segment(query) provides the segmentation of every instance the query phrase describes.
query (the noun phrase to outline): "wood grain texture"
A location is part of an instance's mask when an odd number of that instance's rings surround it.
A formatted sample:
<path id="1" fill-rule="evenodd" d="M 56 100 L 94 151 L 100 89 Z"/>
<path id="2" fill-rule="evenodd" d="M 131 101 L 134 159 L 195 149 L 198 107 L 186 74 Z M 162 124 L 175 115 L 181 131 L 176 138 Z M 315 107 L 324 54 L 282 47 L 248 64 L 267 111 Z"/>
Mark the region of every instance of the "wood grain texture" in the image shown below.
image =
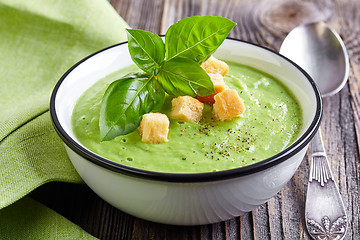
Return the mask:
<path id="1" fill-rule="evenodd" d="M 185 17 L 196 15 L 219 15 L 231 19 L 238 23 L 229 36 L 265 46 L 274 50 L 278 50 L 286 34 L 297 25 L 313 21 L 325 21 L 340 33 L 348 49 L 351 69 L 348 83 L 338 95 L 324 99 L 324 114 L 321 126 L 330 164 L 347 209 L 350 225 L 345 239 L 360 239 L 360 199 L 359 195 L 360 181 L 359 143 L 360 138 L 360 0 L 277 0 L 273 1 L 259 0 L 154 0 L 108 0 L 130 26 L 164 35 L 168 26 Z M 100 239 L 243 239 L 310 239 L 305 227 L 304 218 L 305 197 L 309 170 L 309 159 L 307 155 L 289 183 L 273 198 L 253 211 L 241 217 L 210 225 L 187 227 L 172 226 L 154 223 L 133 217 L 114 208 L 99 198 L 87 186 L 61 183 L 50 183 L 34 191 L 31 196 L 63 215 Z"/>

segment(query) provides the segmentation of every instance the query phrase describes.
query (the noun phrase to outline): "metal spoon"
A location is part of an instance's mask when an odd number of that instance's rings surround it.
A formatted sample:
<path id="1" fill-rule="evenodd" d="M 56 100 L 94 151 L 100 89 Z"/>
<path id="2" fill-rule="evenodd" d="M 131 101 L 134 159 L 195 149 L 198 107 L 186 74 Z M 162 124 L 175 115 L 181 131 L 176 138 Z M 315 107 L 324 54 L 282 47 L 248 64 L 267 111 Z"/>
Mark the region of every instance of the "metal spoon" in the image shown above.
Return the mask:
<path id="1" fill-rule="evenodd" d="M 300 66 L 312 77 L 317 84 L 323 97 L 332 96 L 342 89 L 347 80 L 349 72 L 349 61 L 347 52 L 344 44 L 340 37 L 337 33 L 322 22 L 318 22 L 299 26 L 292 30 L 281 45 L 280 53 L 297 63 Z M 345 208 L 336 183 L 330 168 L 323 144 L 320 129 L 311 142 L 311 163 L 305 208 L 305 215 L 306 225 L 309 233 L 313 239 L 326 240 L 335 239 L 339 240 L 344 238 L 348 226 Z"/>

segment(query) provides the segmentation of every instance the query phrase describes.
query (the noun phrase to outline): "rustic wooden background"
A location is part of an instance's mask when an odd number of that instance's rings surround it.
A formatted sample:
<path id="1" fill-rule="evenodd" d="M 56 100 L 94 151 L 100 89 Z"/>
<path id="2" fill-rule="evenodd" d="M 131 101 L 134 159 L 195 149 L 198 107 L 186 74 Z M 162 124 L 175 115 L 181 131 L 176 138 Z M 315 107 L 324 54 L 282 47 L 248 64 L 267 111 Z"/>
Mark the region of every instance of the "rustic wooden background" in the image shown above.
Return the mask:
<path id="1" fill-rule="evenodd" d="M 348 214 L 350 225 L 345 239 L 360 239 L 360 199 L 359 195 L 360 185 L 359 143 L 360 137 L 360 123 L 359 119 L 360 99 L 360 0 L 353 0 L 228 0 L 109 0 L 118 13 L 128 22 L 131 27 L 145 30 L 163 35 L 171 24 L 185 17 L 195 15 L 219 15 L 231 19 L 238 23 L 229 36 L 278 50 L 283 39 L 290 30 L 299 24 L 323 20 L 339 32 L 349 50 L 351 71 L 348 83 L 340 93 L 324 100 L 324 118 L 321 126 L 330 163 L 344 201 Z M 93 235 L 101 239 L 277 239 L 310 239 L 305 227 L 304 216 L 305 195 L 309 168 L 309 159 L 306 157 L 290 182 L 274 197 L 270 201 L 244 216 L 211 225 L 184 227 L 157 224 L 133 217 L 114 208 L 95 195 L 86 185 L 77 185 L 61 183 L 50 183 L 34 191 L 31 196 L 63 215 Z"/>

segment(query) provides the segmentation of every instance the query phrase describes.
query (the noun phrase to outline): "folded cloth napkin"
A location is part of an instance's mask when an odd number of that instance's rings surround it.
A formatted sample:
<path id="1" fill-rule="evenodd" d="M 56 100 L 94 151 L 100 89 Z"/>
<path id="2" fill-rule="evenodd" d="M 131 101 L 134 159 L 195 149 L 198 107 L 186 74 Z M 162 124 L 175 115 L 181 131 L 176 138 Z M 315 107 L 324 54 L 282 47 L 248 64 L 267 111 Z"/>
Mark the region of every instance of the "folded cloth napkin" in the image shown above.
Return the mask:
<path id="1" fill-rule="evenodd" d="M 65 71 L 78 61 L 90 54 L 103 48 L 126 40 L 126 34 L 124 29 L 128 26 L 106 0 L 0 0 L 0 156 L 0 239 L 25 239 L 26 235 L 21 235 L 24 229 L 25 222 L 17 223 L 16 218 L 28 219 L 32 229 L 38 228 L 38 238 L 45 239 L 57 239 L 49 237 L 52 231 L 44 230 L 62 222 L 56 229 L 57 234 L 67 233 L 71 228 L 76 235 L 64 238 L 85 238 L 85 234 L 65 219 L 38 203 L 26 197 L 19 201 L 27 194 L 44 183 L 52 181 L 60 181 L 78 183 L 82 181 L 68 159 L 61 141 L 55 132 L 52 126 L 49 113 L 49 101 L 52 89 Z M 33 233 L 28 230 L 31 239 L 35 239 Z M 40 221 L 32 220 L 38 216 Z"/>

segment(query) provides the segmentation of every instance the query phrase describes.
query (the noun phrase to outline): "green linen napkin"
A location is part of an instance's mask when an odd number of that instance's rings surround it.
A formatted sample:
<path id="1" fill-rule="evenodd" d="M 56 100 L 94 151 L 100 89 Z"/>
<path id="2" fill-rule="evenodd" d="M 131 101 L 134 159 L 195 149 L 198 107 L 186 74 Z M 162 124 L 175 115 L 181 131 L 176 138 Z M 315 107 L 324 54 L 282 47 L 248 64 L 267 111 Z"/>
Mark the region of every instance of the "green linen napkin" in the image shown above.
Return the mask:
<path id="1" fill-rule="evenodd" d="M 23 227 L 24 223 L 14 224 L 9 228 L 3 218 L 13 214 L 17 216 L 24 215 L 24 219 L 36 218 L 36 215 L 26 215 L 30 205 L 39 211 L 40 222 L 46 224 L 48 228 L 59 222 L 59 216 L 50 213 L 48 209 L 38 203 L 26 199 L 17 201 L 42 184 L 52 181 L 61 181 L 77 183 L 82 181 L 68 159 L 61 141 L 55 132 L 52 126 L 49 113 L 49 101 L 52 90 L 56 83 L 65 71 L 78 61 L 90 54 L 103 48 L 126 40 L 126 34 L 124 28 L 128 26 L 106 0 L 0 0 L 0 149 L 0 239 L 22 239 L 16 235 Z M 15 206 L 8 206 L 14 203 L 23 211 L 18 210 L 14 211 Z M 56 223 L 49 221 L 51 215 Z M 10 233 L 16 234 L 11 238 Z M 47 237 L 40 237 L 46 239 L 51 239 Z M 43 231 L 44 227 L 37 232 Z"/>
<path id="2" fill-rule="evenodd" d="M 67 239 L 71 240 L 76 239 L 96 239 L 87 233 L 78 226 L 73 224 L 63 217 L 30 198 L 26 197 L 24 199 L 20 200 L 0 211 L 0 239 L 5 240 L 29 239 L 33 240 L 40 239 L 56 239 L 63 240 Z M 17 232 L 13 233 L 16 228 Z"/>

